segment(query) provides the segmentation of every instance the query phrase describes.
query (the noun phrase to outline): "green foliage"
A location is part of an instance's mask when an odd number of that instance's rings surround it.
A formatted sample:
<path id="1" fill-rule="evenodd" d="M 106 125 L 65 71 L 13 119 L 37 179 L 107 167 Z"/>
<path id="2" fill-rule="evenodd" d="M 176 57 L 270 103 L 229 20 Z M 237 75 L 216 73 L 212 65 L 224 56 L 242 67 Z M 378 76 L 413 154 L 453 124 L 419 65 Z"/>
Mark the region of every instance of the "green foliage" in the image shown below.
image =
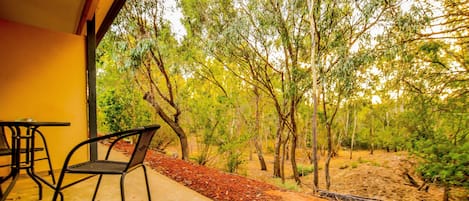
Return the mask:
<path id="1" fill-rule="evenodd" d="M 351 168 L 354 169 L 358 167 L 358 163 L 356 162 L 352 162 L 351 164 Z"/>
<path id="2" fill-rule="evenodd" d="M 306 176 L 312 173 L 313 171 L 314 173 L 314 166 L 308 165 L 303 165 L 300 164 L 297 166 L 297 170 L 300 176 Z"/>
<path id="3" fill-rule="evenodd" d="M 414 153 L 422 159 L 422 162 L 417 170 L 421 173 L 424 178 L 434 182 L 458 186 L 462 186 L 469 189 L 469 181 L 468 177 L 469 173 L 469 156 L 468 152 L 469 148 L 469 142 L 456 146 L 446 137 L 440 135 L 433 139 L 423 139 L 416 142 Z"/>
<path id="4" fill-rule="evenodd" d="M 106 93 L 102 95 L 103 99 L 99 101 L 99 105 L 100 109 L 104 114 L 104 124 L 110 132 L 114 132 L 124 130 L 129 127 L 131 127 L 130 122 L 130 117 L 123 115 L 125 109 L 129 102 L 124 100 L 120 99 L 120 97 L 116 95 L 116 90 L 111 90 Z"/>
<path id="5" fill-rule="evenodd" d="M 370 162 L 369 161 L 364 159 L 360 157 L 359 157 L 357 161 L 357 162 L 361 164 L 366 163 Z"/>
<path id="6" fill-rule="evenodd" d="M 413 100 L 412 104 L 414 108 L 408 111 L 409 124 L 407 129 L 412 132 L 412 138 L 410 145 L 412 148 L 412 153 L 419 157 L 420 161 L 418 169 L 424 179 L 446 186 L 462 186 L 469 190 L 469 157 L 468 153 L 469 147 L 469 140 L 467 137 L 469 133 L 469 114 L 464 112 L 460 112 L 458 107 L 451 108 L 451 111 L 436 109 L 448 107 L 454 101 L 459 102 L 460 98 L 454 99 L 449 98 L 444 101 L 428 96 L 419 93 Z"/>
<path id="7" fill-rule="evenodd" d="M 275 185 L 283 189 L 289 190 L 292 191 L 299 191 L 299 187 L 297 183 L 293 181 L 285 181 L 283 184 L 281 179 L 276 179 L 275 181 Z"/>
<path id="8" fill-rule="evenodd" d="M 242 158 L 242 153 L 238 152 L 228 152 L 227 156 L 227 160 L 226 167 L 228 172 L 233 173 L 237 171 L 241 164 L 242 164 L 245 162 Z"/>
<path id="9" fill-rule="evenodd" d="M 201 152 L 203 153 L 196 154 L 196 155 L 191 157 L 191 160 L 195 162 L 200 165 L 205 165 L 209 162 L 208 153 L 209 152 Z"/>
<path id="10" fill-rule="evenodd" d="M 142 98 L 143 96 L 132 81 L 131 74 L 127 71 L 117 68 L 117 64 L 112 59 L 115 53 L 110 49 L 106 49 L 110 42 L 110 37 L 104 37 L 102 44 L 98 49 L 98 71 L 97 82 L 98 87 L 97 92 L 97 98 L 99 130 L 102 132 L 115 132 L 152 123 L 155 116 L 152 113 L 152 109 L 146 104 Z"/>

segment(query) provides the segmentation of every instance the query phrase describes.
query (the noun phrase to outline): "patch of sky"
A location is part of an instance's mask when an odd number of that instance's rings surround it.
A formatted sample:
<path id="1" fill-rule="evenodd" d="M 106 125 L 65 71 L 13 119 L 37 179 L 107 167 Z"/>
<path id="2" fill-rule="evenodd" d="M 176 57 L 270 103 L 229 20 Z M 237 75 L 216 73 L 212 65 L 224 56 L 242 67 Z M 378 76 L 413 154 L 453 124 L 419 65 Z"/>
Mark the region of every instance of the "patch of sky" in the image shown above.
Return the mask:
<path id="1" fill-rule="evenodd" d="M 177 4 L 177 0 L 166 0 L 165 2 L 164 0 L 165 10 L 163 16 L 163 17 L 171 23 L 171 29 L 173 33 L 178 41 L 181 41 L 187 33 L 187 32 L 181 21 L 183 17 L 182 11 L 180 7 Z"/>

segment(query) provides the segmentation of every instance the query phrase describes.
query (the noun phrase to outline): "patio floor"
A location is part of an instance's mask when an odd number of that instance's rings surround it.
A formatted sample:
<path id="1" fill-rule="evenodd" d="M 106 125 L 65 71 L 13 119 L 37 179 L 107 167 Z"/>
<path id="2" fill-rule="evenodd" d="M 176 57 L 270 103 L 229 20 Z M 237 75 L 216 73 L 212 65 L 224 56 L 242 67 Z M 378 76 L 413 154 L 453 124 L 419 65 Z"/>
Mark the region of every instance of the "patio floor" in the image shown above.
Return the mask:
<path id="1" fill-rule="evenodd" d="M 147 170 L 152 200 L 159 201 L 208 201 L 210 199 L 168 178 L 158 173 L 147 166 Z M 140 168 L 126 175 L 125 184 L 125 190 L 126 200 L 137 201 L 147 201 L 145 182 L 143 175 L 143 170 Z M 34 182 L 26 175 L 22 171 L 22 175 L 9 195 L 7 200 L 38 200 L 38 189 Z M 91 200 L 98 177 L 96 177 L 71 187 L 63 191 L 65 201 L 76 201 Z M 103 179 L 96 200 L 105 201 L 120 200 L 120 176 L 103 176 Z M 48 186 L 43 186 L 43 200 L 52 200 L 53 191 Z M 115 151 L 111 156 L 123 159 L 127 156 Z M 65 178 L 65 183 L 69 179 L 73 179 L 73 175 Z M 3 184 L 1 189 L 5 189 L 7 184 Z M 49 176 L 44 175 L 44 178 L 49 179 Z M 58 176 L 59 172 L 54 175 Z"/>

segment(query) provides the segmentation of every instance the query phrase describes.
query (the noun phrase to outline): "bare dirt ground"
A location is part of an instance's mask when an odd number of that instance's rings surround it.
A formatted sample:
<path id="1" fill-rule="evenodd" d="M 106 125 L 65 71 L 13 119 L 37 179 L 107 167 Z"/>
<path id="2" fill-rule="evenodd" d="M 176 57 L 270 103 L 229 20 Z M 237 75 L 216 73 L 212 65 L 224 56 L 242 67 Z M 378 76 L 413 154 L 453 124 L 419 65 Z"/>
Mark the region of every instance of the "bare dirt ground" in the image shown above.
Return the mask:
<path id="1" fill-rule="evenodd" d="M 368 151 L 357 151 L 353 153 L 353 157 L 350 161 L 348 151 L 339 152 L 339 156 L 332 159 L 330 167 L 331 183 L 330 191 L 345 194 L 390 201 L 398 201 L 402 200 L 411 201 L 427 201 L 442 200 L 443 196 L 443 188 L 432 184 L 429 185 L 428 192 L 424 190 L 419 191 L 418 188 L 412 185 L 406 174 L 407 172 L 419 185 L 424 183 L 419 179 L 418 174 L 415 172 L 416 164 L 406 152 L 389 152 L 379 150 L 370 155 Z M 279 183 L 278 179 L 272 179 L 271 172 L 266 172 L 260 171 L 258 161 L 254 160 L 248 163 L 246 169 L 246 176 L 252 178 L 272 184 Z M 313 179 L 312 174 L 301 178 L 303 184 L 296 190 L 305 193 L 312 193 L 312 187 Z M 461 189 L 454 189 L 451 193 L 452 200 L 469 200 L 468 194 Z M 319 161 L 319 189 L 325 189 L 324 160 Z M 307 157 L 297 157 L 299 165 L 309 165 Z M 290 163 L 285 163 L 286 174 L 291 176 Z M 269 167 L 272 167 L 273 162 L 273 158 L 267 157 Z M 293 179 L 289 179 L 288 183 L 293 183 Z"/>
<path id="2" fill-rule="evenodd" d="M 324 200 L 313 194 L 312 185 L 312 174 L 302 177 L 302 184 L 297 186 L 291 177 L 290 163 L 285 163 L 285 171 L 287 176 L 286 183 L 282 184 L 278 178 L 273 178 L 271 170 L 273 162 L 272 156 L 266 155 L 269 171 L 260 171 L 259 162 L 254 158 L 245 162 L 237 174 L 228 174 L 215 168 L 211 168 L 180 160 L 151 150 L 146 159 L 153 169 L 214 200 L 291 200 L 305 201 Z M 390 201 L 397 200 L 424 201 L 442 200 L 443 189 L 434 185 L 429 185 L 428 191 L 419 191 L 416 186 L 412 186 L 406 174 L 407 172 L 419 184 L 423 183 L 415 172 L 415 164 L 405 152 L 394 152 L 376 151 L 372 156 L 366 151 L 358 151 L 353 153 L 353 159 L 349 159 L 348 151 L 341 153 L 331 161 L 331 186 L 330 191 L 345 194 Z M 319 189 L 325 189 L 324 168 L 324 163 L 322 159 L 319 164 Z M 452 190 L 452 200 L 468 200 L 467 192 L 459 190 Z M 306 157 L 298 156 L 298 164 L 303 165 L 309 165 Z M 128 144 L 119 144 L 118 148 L 125 151 L 129 149 Z"/>

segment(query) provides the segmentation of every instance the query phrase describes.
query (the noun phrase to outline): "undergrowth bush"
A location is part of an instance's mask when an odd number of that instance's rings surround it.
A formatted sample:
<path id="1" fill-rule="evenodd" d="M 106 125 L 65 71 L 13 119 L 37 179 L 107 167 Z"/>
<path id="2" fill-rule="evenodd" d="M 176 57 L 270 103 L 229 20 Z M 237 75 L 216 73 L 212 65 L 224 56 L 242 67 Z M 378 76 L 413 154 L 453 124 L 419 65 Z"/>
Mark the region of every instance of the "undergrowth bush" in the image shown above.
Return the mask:
<path id="1" fill-rule="evenodd" d="M 283 189 L 289 190 L 292 191 L 299 191 L 299 186 L 293 181 L 285 181 L 285 183 L 282 183 L 281 179 L 276 179 L 275 181 L 275 185 Z"/>
<path id="2" fill-rule="evenodd" d="M 310 174 L 314 171 L 314 167 L 309 165 L 303 166 L 305 165 L 298 165 L 297 168 L 299 175 L 300 176 L 306 176 Z"/>

